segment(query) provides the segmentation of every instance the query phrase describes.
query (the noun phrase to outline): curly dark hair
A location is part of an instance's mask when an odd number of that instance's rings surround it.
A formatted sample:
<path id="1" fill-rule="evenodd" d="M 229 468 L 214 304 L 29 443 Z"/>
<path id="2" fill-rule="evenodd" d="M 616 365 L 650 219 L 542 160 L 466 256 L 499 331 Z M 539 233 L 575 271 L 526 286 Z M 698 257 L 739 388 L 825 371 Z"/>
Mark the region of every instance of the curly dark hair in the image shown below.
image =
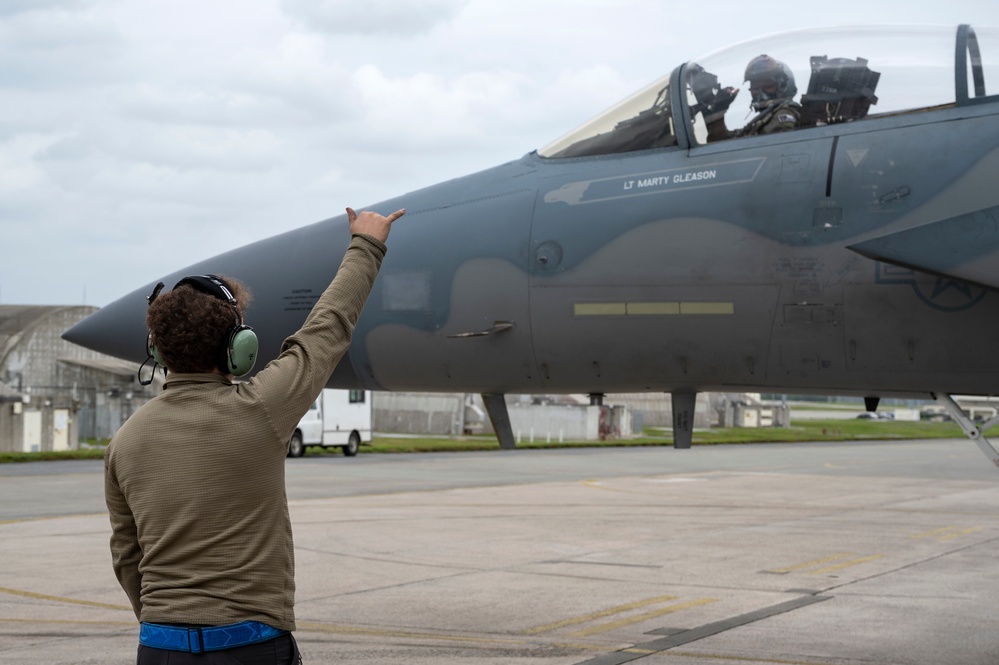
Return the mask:
<path id="1" fill-rule="evenodd" d="M 199 290 L 186 283 L 158 296 L 149 306 L 146 321 L 150 334 L 150 343 L 155 346 L 166 366 L 171 372 L 182 373 L 210 372 L 217 367 L 228 375 L 225 362 L 229 333 L 237 323 L 233 310 L 227 302 L 217 297 Z M 241 318 L 252 301 L 252 294 L 248 288 L 237 280 L 223 275 L 217 275 L 229 288 L 237 302 L 237 308 Z"/>

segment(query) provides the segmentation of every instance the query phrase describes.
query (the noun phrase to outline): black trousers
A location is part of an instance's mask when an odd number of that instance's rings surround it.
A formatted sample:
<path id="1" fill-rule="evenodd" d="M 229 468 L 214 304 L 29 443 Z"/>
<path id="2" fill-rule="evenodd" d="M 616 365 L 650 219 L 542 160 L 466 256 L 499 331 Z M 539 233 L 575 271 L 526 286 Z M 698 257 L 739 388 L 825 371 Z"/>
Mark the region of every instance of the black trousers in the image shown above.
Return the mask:
<path id="1" fill-rule="evenodd" d="M 160 649 L 139 645 L 136 665 L 296 665 L 301 663 L 301 657 L 296 643 L 292 635 L 288 633 L 260 643 L 216 651 L 193 653 Z"/>

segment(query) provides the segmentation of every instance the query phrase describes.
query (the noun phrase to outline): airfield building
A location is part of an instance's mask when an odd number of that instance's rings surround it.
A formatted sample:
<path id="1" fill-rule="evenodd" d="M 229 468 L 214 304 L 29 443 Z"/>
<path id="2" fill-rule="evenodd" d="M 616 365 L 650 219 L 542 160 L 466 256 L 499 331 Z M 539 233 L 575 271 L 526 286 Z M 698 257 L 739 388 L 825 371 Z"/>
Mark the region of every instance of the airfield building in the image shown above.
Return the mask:
<path id="1" fill-rule="evenodd" d="M 161 380 L 145 388 L 137 382 L 135 364 L 112 358 L 65 341 L 61 336 L 65 330 L 98 309 L 91 306 L 56 306 L 0 305 L 0 451 L 42 452 L 78 448 L 80 440 L 110 437 L 131 413 L 159 392 Z"/>

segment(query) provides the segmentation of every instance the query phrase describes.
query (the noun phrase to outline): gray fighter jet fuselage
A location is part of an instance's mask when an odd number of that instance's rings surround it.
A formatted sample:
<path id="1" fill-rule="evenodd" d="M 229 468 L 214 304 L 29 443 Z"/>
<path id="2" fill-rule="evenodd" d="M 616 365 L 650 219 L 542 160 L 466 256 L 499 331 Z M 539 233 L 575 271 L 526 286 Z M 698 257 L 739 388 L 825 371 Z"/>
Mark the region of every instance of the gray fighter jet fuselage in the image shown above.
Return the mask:
<path id="1" fill-rule="evenodd" d="M 999 96 L 986 94 L 985 79 L 999 76 L 999 31 L 960 28 L 821 30 L 767 38 L 679 66 L 668 76 L 551 145 L 506 164 L 367 207 L 386 213 L 404 206 L 408 212 L 392 231 L 390 249 L 347 354 L 329 381 L 331 387 L 477 393 L 493 397 L 509 393 L 668 392 L 682 396 L 710 390 L 903 396 L 995 394 L 999 372 Z M 253 288 L 256 304 L 246 317 L 261 339 L 258 367 L 276 355 L 284 338 L 296 330 L 331 278 L 348 239 L 345 215 L 224 253 L 161 278 L 170 285 L 186 275 L 208 272 L 233 275 Z M 741 86 L 746 62 L 763 52 L 787 64 L 803 87 L 796 128 L 768 131 L 753 113 L 736 120 L 751 100 L 744 89 L 728 107 L 717 103 L 725 86 Z M 109 354 L 142 362 L 146 297 L 153 284 L 141 286 L 66 332 L 67 339 Z M 728 125 L 722 137 L 710 127 L 721 114 Z"/>

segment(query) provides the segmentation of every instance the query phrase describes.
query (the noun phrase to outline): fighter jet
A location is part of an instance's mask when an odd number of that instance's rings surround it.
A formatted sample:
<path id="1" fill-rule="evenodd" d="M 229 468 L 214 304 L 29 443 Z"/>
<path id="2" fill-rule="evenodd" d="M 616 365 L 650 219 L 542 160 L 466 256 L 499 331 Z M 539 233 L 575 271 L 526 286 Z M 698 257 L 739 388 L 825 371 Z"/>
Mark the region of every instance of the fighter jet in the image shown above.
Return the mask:
<path id="1" fill-rule="evenodd" d="M 999 373 L 999 95 L 986 93 L 986 76 L 999 77 L 999 29 L 960 27 L 840 27 L 771 35 L 691 60 L 568 134 L 511 162 L 366 207 L 387 213 L 405 206 L 407 215 L 392 232 L 391 247 L 347 354 L 330 379 L 329 387 L 482 393 L 503 447 L 514 447 L 504 394 L 662 392 L 673 395 L 676 446 L 689 447 L 694 397 L 698 391 L 754 391 L 865 396 L 871 409 L 881 397 L 937 397 L 998 467 L 999 455 L 978 427 L 959 410 L 951 394 L 995 395 Z M 257 366 L 276 356 L 283 339 L 297 329 L 336 269 L 330 258 L 346 248 L 347 219 L 340 215 L 180 269 L 158 280 L 172 285 L 186 275 L 221 272 L 244 280 L 256 294 L 248 319 L 262 341 Z M 65 339 L 140 364 L 146 357 L 144 316 L 152 283 L 142 285 L 68 330 Z"/>

